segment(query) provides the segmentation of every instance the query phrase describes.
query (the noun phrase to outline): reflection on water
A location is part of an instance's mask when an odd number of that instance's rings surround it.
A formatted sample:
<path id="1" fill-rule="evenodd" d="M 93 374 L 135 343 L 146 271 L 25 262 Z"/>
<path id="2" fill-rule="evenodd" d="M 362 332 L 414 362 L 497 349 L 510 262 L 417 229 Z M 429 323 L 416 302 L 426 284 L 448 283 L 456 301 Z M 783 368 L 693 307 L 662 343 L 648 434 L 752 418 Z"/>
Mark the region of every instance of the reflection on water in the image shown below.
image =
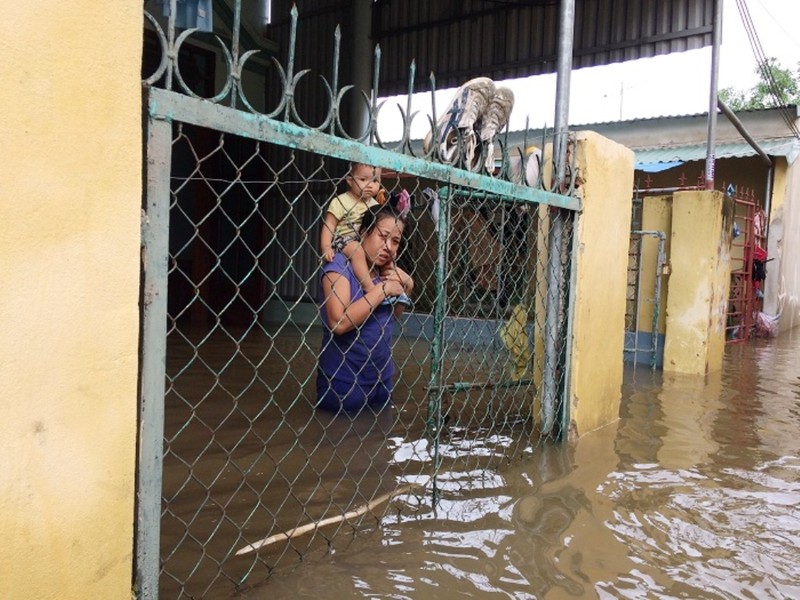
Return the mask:
<path id="1" fill-rule="evenodd" d="M 627 372 L 620 422 L 581 438 L 575 446 L 549 446 L 532 448 L 525 459 L 499 471 L 442 471 L 440 504 L 434 509 L 427 498 L 411 494 L 394 499 L 404 510 L 389 508 L 380 525 L 363 531 L 337 553 L 309 561 L 244 595 L 248 598 L 450 598 L 469 597 L 528 598 L 800 598 L 800 508 L 800 333 L 727 350 L 724 372 L 704 378 L 661 376 L 642 371 Z M 422 442 L 389 437 L 385 442 L 390 461 L 429 460 L 429 448 Z M 492 443 L 501 446 L 509 441 L 499 437 L 476 448 L 455 440 L 443 451 L 492 453 Z"/>

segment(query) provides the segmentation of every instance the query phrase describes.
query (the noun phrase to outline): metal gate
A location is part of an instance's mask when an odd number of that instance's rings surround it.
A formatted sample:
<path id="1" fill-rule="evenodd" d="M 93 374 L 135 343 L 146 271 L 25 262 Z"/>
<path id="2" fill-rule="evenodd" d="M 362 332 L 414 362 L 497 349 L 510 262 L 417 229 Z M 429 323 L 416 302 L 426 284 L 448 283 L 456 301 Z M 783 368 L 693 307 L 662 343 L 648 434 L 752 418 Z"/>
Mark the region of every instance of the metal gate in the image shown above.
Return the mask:
<path id="1" fill-rule="evenodd" d="M 633 230 L 630 235 L 630 244 L 628 258 L 624 352 L 624 360 L 633 364 L 647 364 L 654 370 L 663 363 L 663 335 L 659 330 L 659 320 L 661 316 L 662 282 L 666 264 L 666 233 L 661 231 Z"/>
<path id="2" fill-rule="evenodd" d="M 757 310 L 753 284 L 753 261 L 756 244 L 755 223 L 756 214 L 759 209 L 754 199 L 749 193 L 739 190 L 733 185 L 729 185 L 727 191 L 728 195 L 733 197 L 734 205 L 734 228 L 731 245 L 731 276 L 726 329 L 726 340 L 728 344 L 745 342 L 749 340 L 753 329 L 755 311 Z"/>
<path id="3" fill-rule="evenodd" d="M 545 190 L 540 178 L 527 186 L 515 174 L 526 156 L 504 147 L 495 172 L 481 173 L 443 162 L 435 150 L 418 156 L 409 141 L 410 118 L 402 141 L 391 148 L 375 139 L 380 106 L 372 95 L 367 133 L 355 138 L 343 130 L 338 117 L 343 90 L 337 88 L 337 64 L 327 84 L 331 106 L 325 121 L 317 128 L 306 126 L 297 112 L 293 45 L 285 68 L 276 62 L 282 85 L 275 110 L 257 113 L 239 78 L 249 53 L 240 54 L 237 34 L 223 53 L 230 70 L 223 91 L 209 101 L 197 97 L 176 64 L 191 32 L 176 36 L 173 16 L 165 30 L 148 15 L 161 47 L 161 61 L 146 82 L 146 196 L 143 209 L 141 375 L 135 581 L 140 598 L 206 598 L 238 591 L 311 554 L 328 552 L 353 533 L 379 524 L 414 518 L 446 518 L 442 501 L 469 498 L 507 461 L 533 451 L 547 439 L 559 440 L 568 419 L 565 393 L 573 219 L 578 203 L 573 189 Z M 321 337 L 318 317 L 321 214 L 331 197 L 340 191 L 350 161 L 382 167 L 387 190 L 407 189 L 415 199 L 399 264 L 415 278 L 415 308 L 397 323 L 393 353 L 397 368 L 392 411 L 331 416 L 315 410 L 314 376 Z M 297 11 L 292 14 L 292 41 L 297 34 Z M 235 1 L 234 24 L 242 7 Z"/>

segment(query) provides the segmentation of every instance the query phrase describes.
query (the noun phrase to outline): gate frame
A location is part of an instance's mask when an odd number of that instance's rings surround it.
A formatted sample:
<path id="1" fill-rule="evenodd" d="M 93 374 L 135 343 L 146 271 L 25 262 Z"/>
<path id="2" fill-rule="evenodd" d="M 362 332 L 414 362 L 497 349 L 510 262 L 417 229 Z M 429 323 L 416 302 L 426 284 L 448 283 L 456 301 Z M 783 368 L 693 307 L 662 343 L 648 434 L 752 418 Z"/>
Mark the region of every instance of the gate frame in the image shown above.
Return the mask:
<path id="1" fill-rule="evenodd" d="M 735 237 L 731 241 L 732 248 L 741 248 L 742 257 L 735 260 L 742 265 L 735 270 L 731 264 L 731 279 L 728 303 L 726 330 L 726 344 L 734 344 L 747 342 L 750 338 L 754 320 L 755 302 L 752 277 L 754 250 L 756 245 L 755 232 L 755 214 L 759 207 L 754 201 L 741 196 L 737 188 L 730 186 L 728 192 L 734 203 L 734 221 L 741 219 L 744 223 L 744 227 L 740 228 L 742 241 L 738 243 Z M 740 208 L 744 214 L 739 214 Z M 739 295 L 734 298 L 735 293 Z"/>
<path id="2" fill-rule="evenodd" d="M 141 599 L 157 599 L 160 568 L 160 538 L 164 420 L 165 416 L 167 315 L 167 297 L 169 242 L 170 180 L 172 148 L 172 125 L 169 121 L 147 119 L 146 144 L 146 195 L 142 217 L 142 307 L 140 357 L 140 386 L 137 458 L 136 506 L 134 570 L 136 588 Z"/>
<path id="3" fill-rule="evenodd" d="M 145 87 L 146 159 L 146 181 L 142 228 L 142 314 L 139 431 L 137 466 L 137 493 L 134 580 L 141 600 L 157 600 L 160 575 L 160 531 L 165 407 L 167 295 L 169 248 L 170 183 L 173 122 L 181 122 L 252 139 L 350 161 L 381 165 L 399 172 L 508 197 L 533 206 L 545 205 L 558 214 L 571 213 L 575 220 L 580 213 L 580 198 L 555 193 L 381 148 L 266 116 L 228 107 L 160 88 Z M 565 437 L 569 415 L 568 401 L 572 316 L 575 271 L 570 273 L 567 297 L 558 288 L 550 290 L 548 285 L 564 272 L 553 249 L 558 248 L 574 261 L 577 246 L 575 240 L 566 248 L 563 237 L 551 228 L 548 244 L 551 253 L 547 266 L 548 287 L 546 309 L 548 318 L 566 308 L 566 327 L 560 332 L 558 324 L 545 321 L 545 330 L 558 334 L 561 358 L 545 356 L 543 397 L 541 411 L 545 434 L 560 440 Z M 562 406 L 558 405 L 559 394 L 556 371 L 560 362 L 564 369 L 560 379 Z M 557 418 L 564 422 L 554 427 Z M 562 217 L 554 222 L 564 225 Z"/>

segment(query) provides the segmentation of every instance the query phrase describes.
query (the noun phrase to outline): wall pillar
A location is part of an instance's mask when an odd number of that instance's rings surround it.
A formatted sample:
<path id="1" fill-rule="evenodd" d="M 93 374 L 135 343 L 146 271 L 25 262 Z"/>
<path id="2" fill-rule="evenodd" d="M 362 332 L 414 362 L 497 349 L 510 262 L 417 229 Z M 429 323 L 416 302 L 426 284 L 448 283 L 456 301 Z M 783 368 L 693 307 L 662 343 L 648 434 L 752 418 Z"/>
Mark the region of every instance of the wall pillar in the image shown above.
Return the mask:
<path id="1" fill-rule="evenodd" d="M 666 333 L 664 356 L 664 371 L 691 374 L 704 374 L 721 369 L 725 343 L 725 327 L 730 281 L 730 249 L 733 208 L 733 201 L 718 191 L 681 191 L 673 195 L 669 295 L 667 300 Z"/>
<path id="2" fill-rule="evenodd" d="M 665 236 L 664 253 L 668 257 L 670 253 L 670 240 L 672 201 L 672 196 L 650 196 L 643 199 L 642 216 L 642 230 L 664 232 Z M 659 306 L 658 323 L 656 331 L 652 332 L 652 319 L 654 303 L 650 302 L 641 303 L 639 316 L 639 331 L 644 331 L 663 336 L 665 332 L 665 311 L 669 277 L 667 269 L 661 276 L 661 292 L 659 298 Z M 658 246 L 658 238 L 647 236 L 643 239 L 642 256 L 642 264 L 647 266 L 642 274 L 641 289 L 646 291 L 649 300 L 650 292 L 655 289 L 656 272 L 653 267 L 657 264 Z"/>
<path id="3" fill-rule="evenodd" d="M 800 253 L 800 203 L 798 199 L 800 192 L 800 168 L 797 161 L 790 165 L 786 165 L 784 159 L 779 159 L 776 165 L 774 190 L 770 221 L 767 252 L 769 259 L 773 259 L 767 265 L 767 278 L 765 286 L 764 312 L 772 316 L 780 316 L 778 323 L 779 331 L 785 331 L 800 325 L 800 262 L 797 258 Z"/>
<path id="4" fill-rule="evenodd" d="M 0 164 L 2 226 L 0 230 L 0 272 L 4 287 L 0 302 L 3 343 L 0 353 L 0 532 L 0 599 L 123 599 L 131 597 L 137 417 L 137 390 L 142 181 L 141 59 L 143 27 L 142 4 L 118 0 L 102 3 L 78 0 L 67 3 L 16 2 L 5 6 L 0 35 L 5 77 L 0 103 L 2 139 L 8 148 Z"/>
<path id="5" fill-rule="evenodd" d="M 618 419 L 622 385 L 627 273 L 634 166 L 634 156 L 631 150 L 593 132 L 578 132 L 577 137 L 577 164 L 581 180 L 582 212 L 576 219 L 575 240 L 577 250 L 574 278 L 574 310 L 569 391 L 571 429 L 581 435 Z"/>

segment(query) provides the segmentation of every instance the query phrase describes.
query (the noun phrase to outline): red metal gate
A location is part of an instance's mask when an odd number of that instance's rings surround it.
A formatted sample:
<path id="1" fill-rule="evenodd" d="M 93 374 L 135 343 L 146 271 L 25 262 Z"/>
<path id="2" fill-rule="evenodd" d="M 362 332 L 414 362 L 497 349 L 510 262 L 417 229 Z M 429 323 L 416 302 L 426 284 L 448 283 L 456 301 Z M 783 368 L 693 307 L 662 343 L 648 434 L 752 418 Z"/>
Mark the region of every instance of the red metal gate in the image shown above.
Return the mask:
<path id="1" fill-rule="evenodd" d="M 735 209 L 733 237 L 731 251 L 731 278 L 726 328 L 726 343 L 739 343 L 747 341 L 750 337 L 755 313 L 757 309 L 753 283 L 753 260 L 755 247 L 757 242 L 755 228 L 756 215 L 760 210 L 751 195 L 737 191 L 734 196 Z"/>

